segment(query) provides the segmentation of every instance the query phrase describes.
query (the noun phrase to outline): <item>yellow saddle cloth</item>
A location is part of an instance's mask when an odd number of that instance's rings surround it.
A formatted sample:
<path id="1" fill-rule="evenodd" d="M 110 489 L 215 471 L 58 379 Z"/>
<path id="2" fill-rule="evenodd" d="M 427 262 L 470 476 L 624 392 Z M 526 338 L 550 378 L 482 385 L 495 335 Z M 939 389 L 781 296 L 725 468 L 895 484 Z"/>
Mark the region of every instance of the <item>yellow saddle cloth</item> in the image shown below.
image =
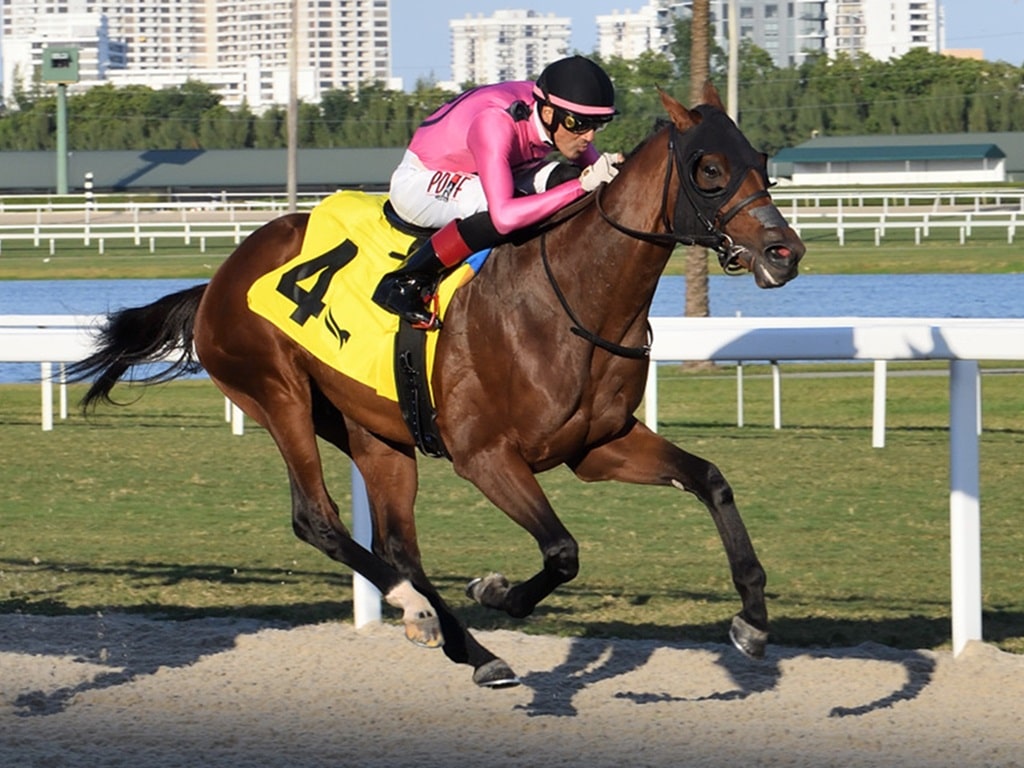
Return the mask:
<path id="1" fill-rule="evenodd" d="M 381 396 L 398 402 L 394 371 L 394 341 L 400 318 L 376 306 L 370 298 L 382 275 L 397 268 L 415 238 L 393 228 L 382 213 L 387 196 L 346 190 L 329 196 L 312 210 L 299 256 L 258 279 L 247 292 L 248 308 L 269 321 L 327 365 L 374 389 Z M 442 319 L 457 287 L 472 278 L 481 259 L 460 266 L 441 283 L 440 294 Z M 428 332 L 426 354 L 429 382 L 438 333 Z"/>

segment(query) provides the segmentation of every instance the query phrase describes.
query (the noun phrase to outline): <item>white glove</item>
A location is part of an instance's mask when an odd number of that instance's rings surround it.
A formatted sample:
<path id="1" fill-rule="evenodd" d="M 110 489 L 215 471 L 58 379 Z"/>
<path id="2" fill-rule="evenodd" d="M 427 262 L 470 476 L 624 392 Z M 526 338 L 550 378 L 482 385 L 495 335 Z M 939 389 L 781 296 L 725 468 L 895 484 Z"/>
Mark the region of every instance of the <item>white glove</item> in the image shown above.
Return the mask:
<path id="1" fill-rule="evenodd" d="M 610 182 L 619 172 L 615 164 L 623 162 L 623 157 L 621 153 L 603 153 L 594 163 L 584 169 L 579 178 L 583 189 L 588 192 L 593 191 L 602 183 Z"/>

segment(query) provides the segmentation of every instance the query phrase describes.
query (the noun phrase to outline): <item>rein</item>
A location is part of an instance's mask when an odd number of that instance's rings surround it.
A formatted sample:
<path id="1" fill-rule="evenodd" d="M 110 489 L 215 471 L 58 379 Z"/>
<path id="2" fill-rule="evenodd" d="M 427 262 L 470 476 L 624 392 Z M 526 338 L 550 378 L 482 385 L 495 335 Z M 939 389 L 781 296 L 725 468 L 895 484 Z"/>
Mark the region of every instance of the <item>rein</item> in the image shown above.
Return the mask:
<path id="1" fill-rule="evenodd" d="M 728 274 L 737 274 L 745 269 L 731 252 L 733 241 L 721 228 L 752 202 L 771 195 L 766 188 L 757 191 L 737 202 L 723 214 L 715 210 L 708 214 L 696 195 L 699 194 L 711 201 L 723 196 L 728 200 L 753 166 L 745 162 L 726 188 L 713 194 L 706 194 L 697 187 L 688 169 L 692 169 L 704 153 L 703 149 L 696 149 L 685 162 L 677 138 L 681 134 L 673 124 L 670 128 L 667 146 L 669 155 L 663 183 L 661 210 L 661 220 L 667 231 L 657 232 L 633 229 L 613 219 L 604 209 L 601 199 L 607 184 L 601 184 L 594 193 L 593 201 L 599 214 L 608 225 L 629 237 L 669 248 L 679 245 L 700 245 L 716 251 L 723 270 Z M 551 269 L 546 248 L 546 230 L 540 234 L 540 255 L 546 274 L 560 304 L 573 324 L 570 329 L 572 333 L 613 354 L 632 359 L 649 359 L 652 332 L 648 322 L 648 344 L 638 347 L 627 347 L 605 339 L 584 328 L 569 304 Z M 681 188 L 691 208 L 688 212 L 677 202 L 673 220 L 669 218 L 668 205 L 673 169 L 678 174 Z M 682 234 L 684 214 L 692 215 L 707 230 L 707 234 L 698 235 Z M 712 219 L 719 221 L 716 227 Z M 580 211 L 574 209 L 572 216 Z"/>
<path id="2" fill-rule="evenodd" d="M 597 346 L 616 355 L 632 359 L 649 359 L 652 333 L 649 322 L 647 329 L 648 343 L 640 347 L 627 347 L 607 340 L 585 329 L 579 319 L 570 306 L 551 269 L 547 253 L 546 233 L 541 235 L 540 242 L 540 255 L 548 279 L 562 307 L 574 325 L 570 327 L 571 332 Z"/>

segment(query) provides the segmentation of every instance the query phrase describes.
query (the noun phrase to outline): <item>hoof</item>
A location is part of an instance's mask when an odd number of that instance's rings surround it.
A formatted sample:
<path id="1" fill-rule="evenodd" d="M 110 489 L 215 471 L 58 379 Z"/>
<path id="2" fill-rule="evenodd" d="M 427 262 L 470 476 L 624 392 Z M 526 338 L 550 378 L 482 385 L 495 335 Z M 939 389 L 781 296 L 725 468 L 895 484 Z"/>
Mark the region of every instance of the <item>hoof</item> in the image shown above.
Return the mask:
<path id="1" fill-rule="evenodd" d="M 514 687 L 521 684 L 520 680 L 506 663 L 500 659 L 495 659 L 481 666 L 474 671 L 473 680 L 479 686 L 493 689 Z"/>
<path id="2" fill-rule="evenodd" d="M 410 620 L 406 620 L 404 625 L 406 638 L 416 646 L 427 648 L 438 648 L 444 645 L 444 639 L 439 620 L 436 616 L 425 616 Z"/>
<path id="3" fill-rule="evenodd" d="M 504 603 L 504 599 L 509 589 L 509 583 L 506 577 L 499 573 L 490 573 L 486 577 L 473 579 L 466 587 L 466 596 L 482 606 L 501 609 Z"/>
<path id="4" fill-rule="evenodd" d="M 737 649 L 749 658 L 756 660 L 762 660 L 765 656 L 768 635 L 766 631 L 759 630 L 737 615 L 733 619 L 729 634 L 730 639 Z"/>

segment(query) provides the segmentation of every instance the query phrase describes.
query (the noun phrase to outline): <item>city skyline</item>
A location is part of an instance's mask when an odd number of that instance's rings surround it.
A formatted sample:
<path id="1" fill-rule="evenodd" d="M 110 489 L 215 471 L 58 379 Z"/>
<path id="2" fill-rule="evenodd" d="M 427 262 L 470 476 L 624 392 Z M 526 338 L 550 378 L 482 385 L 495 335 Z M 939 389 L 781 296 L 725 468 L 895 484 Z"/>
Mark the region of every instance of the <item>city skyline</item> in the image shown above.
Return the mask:
<path id="1" fill-rule="evenodd" d="M 533 10 L 541 14 L 571 18 L 570 51 L 593 52 L 598 46 L 596 17 L 617 11 L 632 12 L 640 10 L 649 0 L 589 0 L 546 0 L 542 11 L 537 11 L 530 0 L 450 0 L 444 4 L 444 13 L 430 12 L 417 0 L 390 0 L 391 56 L 391 74 L 396 80 L 400 79 L 406 89 L 412 89 L 418 79 L 451 82 L 452 50 L 451 21 L 479 15 L 489 17 L 497 10 Z M 957 0 L 938 0 L 945 14 L 945 48 L 950 49 L 981 49 L 988 60 L 1003 60 L 1020 67 L 1024 61 L 1024 0 L 976 0 L 970 4 Z"/>
<path id="2" fill-rule="evenodd" d="M 638 11 L 649 0 L 545 0 L 544 4 L 517 0 L 447 0 L 442 14 L 417 0 L 391 0 L 392 58 L 392 74 L 404 80 L 405 88 L 412 88 L 418 78 L 445 81 L 450 79 L 451 65 L 449 20 L 462 18 L 468 13 L 490 15 L 496 10 L 515 9 L 533 10 L 572 18 L 571 48 L 588 54 L 597 47 L 596 17 L 614 11 Z M 1016 66 L 1024 65 L 1024 0 L 940 0 L 946 23 L 946 47 L 950 49 L 982 49 L 989 60 L 1004 60 Z"/>

